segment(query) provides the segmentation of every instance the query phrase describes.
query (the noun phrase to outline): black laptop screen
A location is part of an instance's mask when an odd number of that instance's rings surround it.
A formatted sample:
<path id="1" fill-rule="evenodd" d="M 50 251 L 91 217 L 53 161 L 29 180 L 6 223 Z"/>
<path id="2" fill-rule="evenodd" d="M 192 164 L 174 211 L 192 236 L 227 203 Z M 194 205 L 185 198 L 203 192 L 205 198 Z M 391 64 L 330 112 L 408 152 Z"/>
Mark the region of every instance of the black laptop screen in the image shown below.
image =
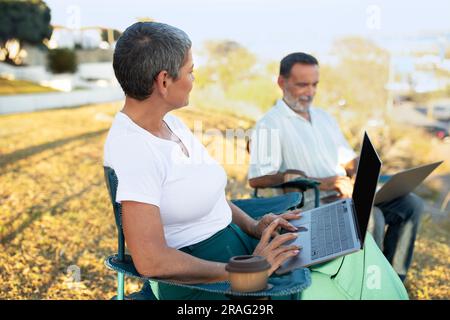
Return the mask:
<path id="1" fill-rule="evenodd" d="M 366 232 L 371 210 L 373 203 L 381 166 L 381 162 L 376 151 L 373 146 L 366 132 L 365 133 L 359 161 L 355 183 L 352 197 L 355 208 L 361 240 L 363 245 L 365 238 Z"/>

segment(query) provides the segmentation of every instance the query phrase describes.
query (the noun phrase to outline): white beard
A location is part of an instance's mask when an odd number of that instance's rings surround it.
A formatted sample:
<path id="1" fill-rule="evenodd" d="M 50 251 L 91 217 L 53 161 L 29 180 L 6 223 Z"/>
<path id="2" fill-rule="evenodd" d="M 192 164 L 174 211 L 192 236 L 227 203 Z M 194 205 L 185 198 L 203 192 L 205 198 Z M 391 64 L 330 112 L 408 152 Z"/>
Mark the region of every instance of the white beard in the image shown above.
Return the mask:
<path id="1" fill-rule="evenodd" d="M 309 105 L 307 106 L 302 106 L 298 101 L 294 106 L 290 106 L 288 105 L 293 111 L 303 113 L 307 113 L 309 110 Z"/>
<path id="2" fill-rule="evenodd" d="M 296 112 L 305 113 L 309 112 L 310 103 L 306 106 L 303 106 L 298 100 L 294 102 L 288 101 L 285 96 L 283 99 L 286 104 L 294 111 Z"/>

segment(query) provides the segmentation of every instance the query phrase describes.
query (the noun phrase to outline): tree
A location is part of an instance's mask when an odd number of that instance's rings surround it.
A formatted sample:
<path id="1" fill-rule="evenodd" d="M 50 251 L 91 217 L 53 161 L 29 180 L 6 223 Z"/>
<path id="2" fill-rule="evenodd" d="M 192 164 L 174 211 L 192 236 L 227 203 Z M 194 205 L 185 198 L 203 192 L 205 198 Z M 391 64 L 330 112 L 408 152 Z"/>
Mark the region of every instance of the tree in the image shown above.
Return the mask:
<path id="1" fill-rule="evenodd" d="M 122 33 L 118 30 L 114 29 L 108 29 L 105 28 L 101 29 L 101 37 L 102 41 L 105 41 L 111 44 L 113 42 L 117 41 L 119 37 L 120 37 Z"/>
<path id="2" fill-rule="evenodd" d="M 245 47 L 234 41 L 225 40 L 227 41 L 207 41 L 204 46 L 208 60 L 205 67 L 205 70 L 199 70 L 199 73 L 203 75 L 208 75 L 208 79 L 204 79 L 210 83 L 215 82 L 219 84 L 223 89 L 226 92 L 235 81 L 244 81 L 252 77 L 252 69 L 255 65 L 257 61 L 256 56 L 250 52 Z"/>
<path id="3" fill-rule="evenodd" d="M 196 87 L 200 89 L 206 89 L 209 87 L 221 88 L 219 90 L 228 101 L 241 102 L 245 102 L 265 110 L 269 108 L 279 96 L 279 91 L 274 80 L 274 72 L 278 67 L 275 63 L 270 63 L 267 65 L 262 65 L 254 54 L 237 42 L 228 40 L 220 40 L 216 41 L 207 41 L 204 45 L 203 55 L 207 58 L 205 64 L 195 69 Z"/>
<path id="4" fill-rule="evenodd" d="M 324 65 L 320 66 L 321 74 L 317 102 L 325 106 L 341 105 L 344 101 L 346 107 L 354 110 L 361 114 L 365 113 L 369 114 L 378 113 L 384 110 L 387 99 L 387 91 L 385 87 L 388 80 L 389 66 L 389 53 L 367 39 L 355 37 L 346 37 L 335 42 L 332 48 L 332 52 L 338 59 L 338 63 L 332 66 Z"/>
<path id="5" fill-rule="evenodd" d="M 23 56 L 23 44 L 29 44 L 39 46 L 43 46 L 44 41 L 50 39 L 53 29 L 50 23 L 51 16 L 50 11 L 46 3 L 41 0 L 0 0 L 0 59 L 8 63 L 16 65 L 20 64 Z"/>
<path id="6" fill-rule="evenodd" d="M 66 48 L 57 48 L 49 51 L 47 56 L 49 69 L 54 73 L 72 73 L 76 72 L 77 68 L 77 60 L 76 55 L 74 50 Z"/>

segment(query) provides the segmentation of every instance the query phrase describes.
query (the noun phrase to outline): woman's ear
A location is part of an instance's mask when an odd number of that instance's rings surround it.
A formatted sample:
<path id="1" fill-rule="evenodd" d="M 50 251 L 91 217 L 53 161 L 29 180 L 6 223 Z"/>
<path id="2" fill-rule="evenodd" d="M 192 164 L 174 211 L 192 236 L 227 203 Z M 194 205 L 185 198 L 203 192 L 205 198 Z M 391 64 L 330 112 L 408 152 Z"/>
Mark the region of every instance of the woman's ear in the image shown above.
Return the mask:
<path id="1" fill-rule="evenodd" d="M 167 93 L 167 89 L 170 81 L 170 77 L 167 71 L 163 70 L 156 76 L 155 81 L 155 89 L 163 96 L 165 96 Z"/>

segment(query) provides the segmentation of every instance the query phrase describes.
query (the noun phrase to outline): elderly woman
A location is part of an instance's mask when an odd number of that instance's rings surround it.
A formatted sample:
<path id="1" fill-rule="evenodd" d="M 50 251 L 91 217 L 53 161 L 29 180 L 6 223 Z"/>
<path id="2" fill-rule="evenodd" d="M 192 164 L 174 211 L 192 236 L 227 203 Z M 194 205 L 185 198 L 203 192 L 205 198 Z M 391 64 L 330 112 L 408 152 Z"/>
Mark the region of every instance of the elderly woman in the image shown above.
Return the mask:
<path id="1" fill-rule="evenodd" d="M 113 168 L 118 176 L 118 186 L 116 200 L 122 204 L 123 226 L 126 242 L 138 272 L 145 276 L 174 280 L 184 283 L 207 283 L 227 280 L 229 276 L 224 266 L 231 256 L 245 254 L 263 255 L 271 265 L 270 275 L 287 259 L 298 254 L 301 248 L 286 244 L 297 236 L 296 229 L 288 220 L 301 218 L 299 211 L 286 212 L 278 217 L 270 214 L 256 221 L 226 199 L 224 190 L 227 182 L 225 171 L 208 153 L 204 147 L 180 120 L 168 112 L 188 105 L 190 92 L 194 82 L 191 42 L 185 32 L 166 24 L 150 22 L 140 23 L 129 26 L 117 42 L 113 63 L 115 74 L 126 96 L 124 107 L 115 117 L 104 146 L 104 164 Z M 355 292 L 361 289 L 361 284 L 331 282 L 338 272 L 358 274 L 363 272 L 362 253 L 358 253 L 318 266 L 316 272 L 319 277 L 313 276 L 311 287 L 303 293 L 302 298 L 358 298 L 348 292 Z M 405 296 L 404 288 L 395 279 L 395 274 L 379 250 L 375 252 L 376 262 L 384 278 L 383 287 L 373 294 L 365 297 L 380 297 L 379 292 L 384 293 L 384 298 L 400 298 Z M 150 283 L 155 295 L 160 299 L 225 299 L 225 296 L 157 283 Z M 276 231 L 281 228 L 290 231 L 281 235 Z"/>

